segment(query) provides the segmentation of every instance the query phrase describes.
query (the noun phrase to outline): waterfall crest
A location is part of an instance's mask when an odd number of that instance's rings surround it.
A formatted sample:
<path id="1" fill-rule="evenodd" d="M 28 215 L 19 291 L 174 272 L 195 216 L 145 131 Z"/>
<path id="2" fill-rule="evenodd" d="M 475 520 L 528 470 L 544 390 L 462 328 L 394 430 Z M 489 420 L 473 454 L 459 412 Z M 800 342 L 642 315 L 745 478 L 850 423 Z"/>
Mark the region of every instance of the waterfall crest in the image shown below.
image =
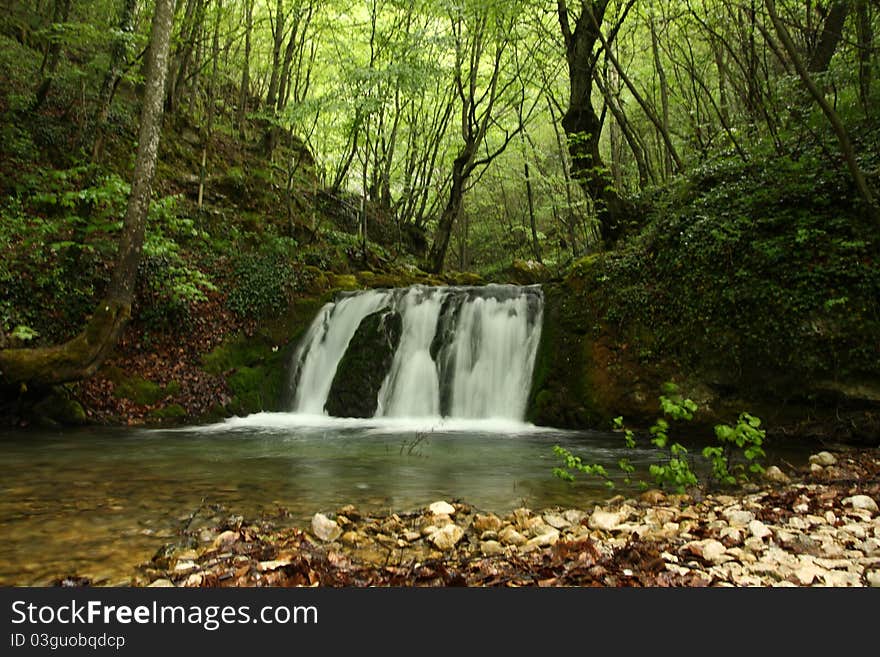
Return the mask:
<path id="1" fill-rule="evenodd" d="M 539 286 L 490 285 L 478 287 L 433 287 L 419 286 L 390 290 L 374 290 L 344 294 L 319 312 L 294 354 L 291 372 L 292 412 L 323 415 L 341 361 L 366 317 L 382 310 L 399 314 L 402 319 L 402 333 L 379 391 L 374 417 L 407 418 L 450 418 L 523 420 L 542 326 L 543 295 Z M 338 372 L 343 378 L 350 373 Z"/>

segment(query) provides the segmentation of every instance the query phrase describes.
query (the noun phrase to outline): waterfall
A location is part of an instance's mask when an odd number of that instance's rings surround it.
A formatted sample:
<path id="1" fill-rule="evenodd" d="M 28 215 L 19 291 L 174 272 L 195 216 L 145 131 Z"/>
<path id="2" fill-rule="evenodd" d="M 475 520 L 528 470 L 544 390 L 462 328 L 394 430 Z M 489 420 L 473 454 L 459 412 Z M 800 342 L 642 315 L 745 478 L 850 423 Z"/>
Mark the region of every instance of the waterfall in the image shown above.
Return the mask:
<path id="1" fill-rule="evenodd" d="M 335 303 L 327 304 L 319 313 L 296 350 L 291 370 L 292 412 L 308 414 L 323 414 L 336 377 L 346 378 L 351 373 L 338 370 L 355 334 L 369 326 L 375 334 L 376 323 L 364 321 L 376 312 L 399 313 L 403 327 L 375 401 L 375 417 L 410 418 L 450 418 L 523 420 L 542 326 L 543 296 L 539 286 L 490 285 L 478 287 L 433 287 L 419 286 L 390 290 L 375 290 L 342 294 Z"/>

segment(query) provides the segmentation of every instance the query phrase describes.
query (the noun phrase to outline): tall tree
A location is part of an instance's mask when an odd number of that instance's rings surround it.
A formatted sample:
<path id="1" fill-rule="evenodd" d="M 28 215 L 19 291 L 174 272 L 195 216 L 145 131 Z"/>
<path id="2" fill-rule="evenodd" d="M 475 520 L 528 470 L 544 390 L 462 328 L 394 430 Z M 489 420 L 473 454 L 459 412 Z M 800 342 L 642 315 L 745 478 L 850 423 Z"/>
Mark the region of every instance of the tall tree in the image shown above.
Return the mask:
<path id="1" fill-rule="evenodd" d="M 141 257 L 153 180 L 156 168 L 161 129 L 174 0 L 156 0 L 151 32 L 139 133 L 139 141 L 131 190 L 124 219 L 114 271 L 105 295 L 81 333 L 63 345 L 32 349 L 0 349 L 0 381 L 7 383 L 55 384 L 87 378 L 96 371 L 114 347 L 130 316 L 138 267 Z"/>
<path id="2" fill-rule="evenodd" d="M 568 139 L 568 146 L 571 157 L 571 174 L 595 204 L 600 236 L 606 246 L 613 244 L 619 235 L 626 219 L 631 213 L 631 208 L 615 187 L 610 172 L 603 162 L 599 147 L 603 122 L 593 106 L 592 95 L 594 78 L 600 55 L 603 41 L 600 34 L 610 0 L 584 0 L 570 10 L 567 0 L 557 0 L 558 21 L 562 33 L 569 75 L 569 104 L 561 122 Z M 622 18 L 612 29 L 605 43 L 613 40 L 622 22 Z M 631 0 L 626 9 L 633 5 Z"/>
<path id="3" fill-rule="evenodd" d="M 490 164 L 520 131 L 521 127 L 506 131 L 499 146 L 480 157 L 480 149 L 485 145 L 489 130 L 498 123 L 499 106 L 510 110 L 512 88 L 516 78 L 502 79 L 506 53 L 513 37 L 513 18 L 516 9 L 487 6 L 481 3 L 467 3 L 451 10 L 450 18 L 455 49 L 454 83 L 459 102 L 460 120 L 460 140 L 458 150 L 452 164 L 451 180 L 446 204 L 439 218 L 426 265 L 429 272 L 440 273 L 443 269 L 454 225 L 461 213 L 467 184 L 475 171 Z"/>
<path id="4" fill-rule="evenodd" d="M 876 205 L 873 193 L 859 165 L 855 150 L 846 128 L 840 116 L 828 101 L 813 79 L 792 38 L 777 12 L 775 0 L 765 0 L 768 14 L 785 51 L 810 95 L 819 106 L 829 122 L 837 137 L 842 154 L 856 187 L 866 206 L 866 211 L 874 224 L 880 225 L 880 212 Z"/>
<path id="5" fill-rule="evenodd" d="M 95 127 L 92 150 L 92 163 L 99 161 L 102 155 L 104 140 L 104 134 L 114 94 L 121 79 L 133 40 L 134 24 L 137 0 L 123 0 L 121 8 L 118 29 L 111 47 L 111 54 L 110 65 L 104 77 L 99 94 L 98 110 L 96 114 Z"/>

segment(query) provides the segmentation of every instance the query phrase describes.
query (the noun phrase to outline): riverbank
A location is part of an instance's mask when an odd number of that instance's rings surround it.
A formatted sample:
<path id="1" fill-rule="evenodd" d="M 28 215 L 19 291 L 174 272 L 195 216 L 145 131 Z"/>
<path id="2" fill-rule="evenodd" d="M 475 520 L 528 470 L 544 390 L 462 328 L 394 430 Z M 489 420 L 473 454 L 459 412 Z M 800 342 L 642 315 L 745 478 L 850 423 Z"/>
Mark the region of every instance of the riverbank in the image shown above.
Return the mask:
<path id="1" fill-rule="evenodd" d="M 635 586 L 639 587 L 770 586 L 880 586 L 880 452 L 874 449 L 819 453 L 810 458 L 809 468 L 785 473 L 774 469 L 763 485 L 729 494 L 670 495 L 653 489 L 632 500 L 617 497 L 590 508 L 532 510 L 523 507 L 503 516 L 476 509 L 461 501 L 439 501 L 415 512 L 368 515 L 348 504 L 333 513 L 316 513 L 309 527 L 279 529 L 266 522 L 250 523 L 234 516 L 219 526 L 183 531 L 179 542 L 165 546 L 150 562 L 141 566 L 131 583 L 135 586 L 229 587 L 288 586 L 360 587 L 367 586 Z"/>

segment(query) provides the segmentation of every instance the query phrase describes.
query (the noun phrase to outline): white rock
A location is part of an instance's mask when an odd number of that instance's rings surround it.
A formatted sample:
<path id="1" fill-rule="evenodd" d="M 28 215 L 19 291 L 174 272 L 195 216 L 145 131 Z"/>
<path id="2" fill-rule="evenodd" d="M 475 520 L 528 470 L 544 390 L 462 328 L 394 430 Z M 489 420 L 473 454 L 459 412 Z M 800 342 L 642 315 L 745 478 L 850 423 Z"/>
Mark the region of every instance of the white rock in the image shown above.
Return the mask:
<path id="1" fill-rule="evenodd" d="M 504 548 L 500 542 L 492 540 L 494 541 L 486 541 L 482 542 L 480 546 L 481 552 L 484 556 L 493 556 L 504 553 Z"/>
<path id="2" fill-rule="evenodd" d="M 540 547 L 545 547 L 553 545 L 558 542 L 560 534 L 558 530 L 551 528 L 547 531 L 531 539 L 527 542 L 533 542 Z"/>
<path id="3" fill-rule="evenodd" d="M 511 526 L 506 526 L 499 534 L 499 538 L 504 544 L 518 546 L 524 544 L 527 540 L 523 535 L 518 532 Z"/>
<path id="4" fill-rule="evenodd" d="M 321 513 L 316 513 L 313 517 L 311 522 L 312 532 L 321 540 L 327 542 L 333 541 L 340 537 L 342 533 L 342 528 L 333 520 Z"/>
<path id="5" fill-rule="evenodd" d="M 869 586 L 876 588 L 880 588 L 880 570 L 875 570 L 867 573 L 866 578 Z"/>
<path id="6" fill-rule="evenodd" d="M 880 556 L 880 539 L 873 537 L 869 537 L 857 546 L 867 557 L 875 557 Z"/>
<path id="7" fill-rule="evenodd" d="M 772 531 L 762 522 L 758 520 L 752 520 L 748 525 L 749 532 L 756 538 L 763 539 L 772 535 Z"/>
<path id="8" fill-rule="evenodd" d="M 152 582 L 148 585 L 148 588 L 168 588 L 175 587 L 175 585 L 172 581 L 168 579 L 162 578 L 163 579 L 158 579 Z"/>
<path id="9" fill-rule="evenodd" d="M 818 465 L 823 467 L 828 466 L 835 465 L 837 461 L 836 457 L 828 451 L 822 451 L 809 457 L 809 463 Z"/>
<path id="10" fill-rule="evenodd" d="M 626 516 L 623 512 L 609 512 L 596 508 L 588 520 L 588 525 L 591 529 L 605 531 L 613 531 L 622 523 Z"/>
<path id="11" fill-rule="evenodd" d="M 723 515 L 731 526 L 738 527 L 744 527 L 749 525 L 749 523 L 755 519 L 755 514 L 751 512 L 738 509 L 728 509 L 723 512 Z"/>
<path id="12" fill-rule="evenodd" d="M 764 479 L 772 483 L 787 484 L 791 482 L 791 478 L 784 474 L 778 466 L 773 465 L 766 469 L 763 474 Z"/>
<path id="13" fill-rule="evenodd" d="M 848 497 L 842 500 L 842 503 L 847 506 L 851 506 L 855 509 L 859 509 L 868 511 L 872 513 L 878 513 L 878 504 L 874 499 L 866 495 L 856 495 L 854 496 Z"/>
<path id="14" fill-rule="evenodd" d="M 428 507 L 430 511 L 433 515 L 444 515 L 451 516 L 455 514 L 455 509 L 452 505 L 447 502 L 443 501 L 438 501 L 433 503 Z"/>
<path id="15" fill-rule="evenodd" d="M 862 585 L 859 574 L 837 570 L 833 571 L 828 571 L 824 576 L 824 582 L 826 586 L 833 587 L 861 587 Z"/>
<path id="16" fill-rule="evenodd" d="M 742 530 L 736 527 L 726 527 L 720 531 L 720 537 L 723 539 L 727 539 L 728 543 L 733 546 L 742 544 L 743 537 L 742 536 Z"/>
<path id="17" fill-rule="evenodd" d="M 817 463 L 811 463 L 810 466 L 810 473 L 815 475 L 816 474 L 820 473 L 823 471 L 823 467 Z"/>
<path id="18" fill-rule="evenodd" d="M 572 523 L 567 520 L 562 516 L 555 514 L 548 514 L 543 514 L 543 520 L 545 524 L 557 530 L 561 530 L 570 527 Z"/>
<path id="19" fill-rule="evenodd" d="M 175 573 L 180 573 L 189 572 L 195 569 L 196 565 L 194 561 L 190 560 L 178 560 L 173 569 Z"/>
<path id="20" fill-rule="evenodd" d="M 867 535 L 864 527 L 858 524 L 853 523 L 845 525 L 839 528 L 839 530 L 845 532 L 851 536 L 857 539 L 865 539 Z"/>
<path id="21" fill-rule="evenodd" d="M 579 525 L 584 518 L 586 517 L 586 513 L 580 510 L 570 509 L 563 512 L 563 518 L 567 521 L 572 525 Z"/>
<path id="22" fill-rule="evenodd" d="M 692 541 L 684 545 L 683 549 L 702 558 L 705 561 L 713 563 L 721 563 L 725 561 L 731 560 L 732 556 L 726 555 L 726 548 L 721 542 L 714 539 L 705 539 L 698 541 Z"/>
<path id="23" fill-rule="evenodd" d="M 444 550 L 450 550 L 459 542 L 464 535 L 464 530 L 458 526 L 453 524 L 447 525 L 433 533 L 428 539 L 439 549 Z"/>

